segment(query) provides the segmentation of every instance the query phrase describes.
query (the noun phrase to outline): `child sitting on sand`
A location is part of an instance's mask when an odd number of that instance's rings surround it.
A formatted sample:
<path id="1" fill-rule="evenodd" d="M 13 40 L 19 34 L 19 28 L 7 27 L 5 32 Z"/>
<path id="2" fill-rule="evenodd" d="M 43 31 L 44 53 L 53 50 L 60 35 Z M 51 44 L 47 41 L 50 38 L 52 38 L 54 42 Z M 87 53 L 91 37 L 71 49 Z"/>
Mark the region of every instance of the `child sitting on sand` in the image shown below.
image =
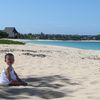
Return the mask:
<path id="1" fill-rule="evenodd" d="M 16 72 L 15 72 L 13 67 L 12 66 L 13 62 L 14 64 L 14 55 L 10 53 L 9 53 L 5 55 L 5 61 L 7 65 L 6 69 L 3 69 L 2 73 L 1 74 L 0 80 L 0 84 L 3 85 L 15 86 L 24 85 L 24 86 L 28 84 L 26 83 L 19 78 Z"/>

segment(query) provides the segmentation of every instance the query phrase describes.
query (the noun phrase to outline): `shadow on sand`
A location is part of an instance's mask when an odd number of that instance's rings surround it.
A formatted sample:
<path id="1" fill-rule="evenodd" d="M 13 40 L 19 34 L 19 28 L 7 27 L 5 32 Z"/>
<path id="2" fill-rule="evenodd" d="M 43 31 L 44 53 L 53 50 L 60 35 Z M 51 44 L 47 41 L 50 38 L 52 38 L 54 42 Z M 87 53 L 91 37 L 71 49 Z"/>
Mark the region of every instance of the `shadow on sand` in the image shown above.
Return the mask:
<path id="1" fill-rule="evenodd" d="M 71 82 L 71 80 L 66 78 L 63 76 L 57 75 L 53 75 L 55 76 L 40 77 L 36 77 L 26 78 L 22 79 L 29 83 L 29 86 L 25 86 L 25 87 L 23 86 L 19 87 L 21 86 L 17 87 L 0 87 L 0 96 L 1 100 L 3 98 L 12 100 L 10 99 L 29 99 L 28 96 L 36 96 L 43 99 L 54 99 L 63 97 L 68 96 L 74 91 L 68 91 L 66 92 L 58 90 L 66 85 L 78 85 L 80 84 Z M 61 81 L 60 83 L 56 81 Z M 65 84 L 60 84 L 63 83 Z M 55 83 L 56 82 L 58 83 Z"/>

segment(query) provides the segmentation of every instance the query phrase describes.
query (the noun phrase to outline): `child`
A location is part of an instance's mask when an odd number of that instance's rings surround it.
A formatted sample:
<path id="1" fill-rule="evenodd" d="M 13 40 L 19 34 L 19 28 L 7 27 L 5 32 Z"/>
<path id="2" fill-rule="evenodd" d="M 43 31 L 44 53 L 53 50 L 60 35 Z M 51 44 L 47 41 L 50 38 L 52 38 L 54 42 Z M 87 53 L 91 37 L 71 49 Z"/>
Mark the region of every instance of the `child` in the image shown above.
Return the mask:
<path id="1" fill-rule="evenodd" d="M 6 69 L 3 69 L 2 73 L 1 74 L 0 80 L 0 84 L 4 85 L 15 86 L 24 85 L 25 86 L 28 84 L 26 83 L 19 78 L 16 72 L 15 72 L 13 67 L 12 66 L 13 62 L 14 64 L 14 55 L 10 53 L 9 53 L 5 55 L 5 61 L 7 65 Z"/>

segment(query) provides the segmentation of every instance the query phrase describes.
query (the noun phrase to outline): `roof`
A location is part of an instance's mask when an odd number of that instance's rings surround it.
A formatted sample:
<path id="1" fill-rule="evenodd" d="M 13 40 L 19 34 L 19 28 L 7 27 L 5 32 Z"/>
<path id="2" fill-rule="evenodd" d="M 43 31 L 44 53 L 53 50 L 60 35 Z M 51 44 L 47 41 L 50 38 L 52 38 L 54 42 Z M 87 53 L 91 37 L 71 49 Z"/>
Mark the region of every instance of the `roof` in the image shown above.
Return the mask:
<path id="1" fill-rule="evenodd" d="M 18 33 L 16 29 L 14 28 L 16 27 L 5 27 L 4 32 L 11 33 L 13 32 Z"/>

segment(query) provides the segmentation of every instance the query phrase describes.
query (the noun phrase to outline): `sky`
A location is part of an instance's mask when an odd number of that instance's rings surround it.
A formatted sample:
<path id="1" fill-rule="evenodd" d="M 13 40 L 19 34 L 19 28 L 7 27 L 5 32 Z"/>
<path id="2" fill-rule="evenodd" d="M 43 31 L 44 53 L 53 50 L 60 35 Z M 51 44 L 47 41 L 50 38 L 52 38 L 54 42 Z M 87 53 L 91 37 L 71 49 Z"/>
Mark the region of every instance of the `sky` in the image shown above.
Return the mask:
<path id="1" fill-rule="evenodd" d="M 84 34 L 93 35 L 100 34 L 100 0 L 0 0 L 0 29 L 4 29 L 4 27 L 16 27 L 17 31 L 21 33 L 41 33 L 41 32 L 49 34 L 79 34 L 83 35 Z"/>

